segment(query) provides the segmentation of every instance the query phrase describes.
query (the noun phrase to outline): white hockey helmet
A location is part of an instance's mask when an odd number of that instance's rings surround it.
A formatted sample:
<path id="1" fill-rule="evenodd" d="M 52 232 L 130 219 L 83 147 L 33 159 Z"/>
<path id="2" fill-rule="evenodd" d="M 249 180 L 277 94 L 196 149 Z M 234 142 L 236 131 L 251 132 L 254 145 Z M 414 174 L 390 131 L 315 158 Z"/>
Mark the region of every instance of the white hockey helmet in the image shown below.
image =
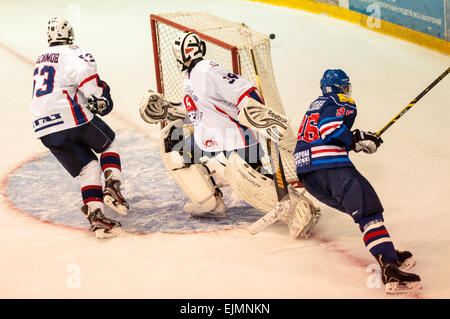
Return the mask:
<path id="1" fill-rule="evenodd" d="M 47 34 L 48 38 L 48 43 L 51 44 L 61 42 L 69 44 L 72 44 L 74 40 L 74 32 L 70 22 L 63 18 L 55 17 L 48 22 Z"/>
<path id="2" fill-rule="evenodd" d="M 181 72 L 187 69 L 191 61 L 204 56 L 206 52 L 206 45 L 204 41 L 202 41 L 198 35 L 192 32 L 183 32 L 176 38 L 172 46 L 173 51 L 176 59 L 181 65 Z"/>

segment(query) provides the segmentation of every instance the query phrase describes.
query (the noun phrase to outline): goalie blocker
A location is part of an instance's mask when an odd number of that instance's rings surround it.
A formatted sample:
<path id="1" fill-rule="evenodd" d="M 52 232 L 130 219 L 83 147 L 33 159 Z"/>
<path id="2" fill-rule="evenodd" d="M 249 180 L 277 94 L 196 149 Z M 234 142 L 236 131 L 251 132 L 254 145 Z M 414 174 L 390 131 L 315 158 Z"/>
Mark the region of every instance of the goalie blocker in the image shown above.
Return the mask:
<path id="1" fill-rule="evenodd" d="M 251 98 L 247 98 L 247 100 L 239 113 L 238 118 L 239 123 L 248 127 L 255 129 L 264 136 L 272 139 L 278 143 L 284 135 L 289 125 L 289 120 L 287 116 L 268 107 Z"/>

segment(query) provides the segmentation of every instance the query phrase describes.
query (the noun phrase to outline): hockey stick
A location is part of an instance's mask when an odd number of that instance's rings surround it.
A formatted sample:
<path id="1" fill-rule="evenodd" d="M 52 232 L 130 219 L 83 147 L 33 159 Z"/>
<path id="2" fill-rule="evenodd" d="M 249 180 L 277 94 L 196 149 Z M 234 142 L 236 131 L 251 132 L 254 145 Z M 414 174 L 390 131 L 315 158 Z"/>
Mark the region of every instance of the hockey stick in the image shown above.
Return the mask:
<path id="1" fill-rule="evenodd" d="M 425 95 L 437 84 L 448 74 L 450 73 L 450 67 L 444 72 L 436 79 L 425 89 L 414 99 L 398 114 L 389 122 L 378 132 L 377 131 L 376 136 L 380 136 L 382 134 L 391 126 L 402 116 L 411 108 Z"/>
<path id="2" fill-rule="evenodd" d="M 283 216 L 286 211 L 291 206 L 290 198 L 287 187 L 288 187 L 285 176 L 280 156 L 278 144 L 269 138 L 267 140 L 268 149 L 271 160 L 272 171 L 274 172 L 274 179 L 275 187 L 277 195 L 278 203 L 272 210 L 250 225 L 248 229 L 251 234 L 255 234 L 263 230 L 277 221 Z"/>
<path id="3" fill-rule="evenodd" d="M 274 177 L 275 188 L 276 190 L 278 202 L 276 206 L 268 213 L 249 226 L 248 229 L 251 234 L 256 234 L 277 221 L 289 207 L 290 203 L 290 199 L 285 176 L 282 164 L 278 142 L 274 141 L 268 136 L 267 141 L 268 154 L 271 159 L 271 166 Z M 259 74 L 253 49 L 252 37 L 250 32 L 250 42 L 251 40 L 250 50 L 252 62 L 254 68 L 257 87 L 262 97 L 263 95 Z M 248 28 L 243 22 L 243 27 Z"/>

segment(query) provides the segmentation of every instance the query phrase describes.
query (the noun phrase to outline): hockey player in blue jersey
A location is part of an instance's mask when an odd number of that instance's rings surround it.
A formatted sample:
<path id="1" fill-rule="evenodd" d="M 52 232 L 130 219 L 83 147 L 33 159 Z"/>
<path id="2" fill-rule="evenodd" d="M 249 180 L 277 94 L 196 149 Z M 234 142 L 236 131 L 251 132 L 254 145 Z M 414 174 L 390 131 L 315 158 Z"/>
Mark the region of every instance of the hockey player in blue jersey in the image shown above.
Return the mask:
<path id="1" fill-rule="evenodd" d="M 294 157 L 298 177 L 308 192 L 318 200 L 330 206 L 351 216 L 362 232 L 365 245 L 381 266 L 383 282 L 386 286 L 386 293 L 403 293 L 420 287 L 420 277 L 415 274 L 403 272 L 415 264 L 412 254 L 407 251 L 399 251 L 395 249 L 384 223 L 382 205 L 375 191 L 367 179 L 360 174 L 349 158 L 349 151 L 362 152 L 369 154 L 374 153 L 383 142 L 381 138 L 372 133 L 356 129 L 351 131 L 357 114 L 356 104 L 351 97 L 351 84 L 349 78 L 343 70 L 326 70 L 321 80 L 320 84 L 323 95 L 312 102 L 303 118 L 299 129 Z"/>

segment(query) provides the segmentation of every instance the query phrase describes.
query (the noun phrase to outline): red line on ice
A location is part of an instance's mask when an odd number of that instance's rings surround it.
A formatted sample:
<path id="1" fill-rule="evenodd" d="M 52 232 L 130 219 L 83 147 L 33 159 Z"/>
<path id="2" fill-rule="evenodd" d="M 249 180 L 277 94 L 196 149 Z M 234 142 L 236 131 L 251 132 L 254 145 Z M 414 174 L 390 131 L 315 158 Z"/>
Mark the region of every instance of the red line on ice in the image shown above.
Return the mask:
<path id="1" fill-rule="evenodd" d="M 15 167 L 3 176 L 0 183 L 0 194 L 3 198 L 3 200 L 7 207 L 21 215 L 43 223 L 68 229 L 80 231 L 90 231 L 90 230 L 56 223 L 40 219 L 26 212 L 19 208 L 10 200 L 8 196 L 6 187 L 11 176 L 18 170 L 25 165 L 33 161 L 38 161 L 43 154 L 48 153 L 48 151 L 44 151 L 34 155 L 31 157 L 21 162 Z"/>

